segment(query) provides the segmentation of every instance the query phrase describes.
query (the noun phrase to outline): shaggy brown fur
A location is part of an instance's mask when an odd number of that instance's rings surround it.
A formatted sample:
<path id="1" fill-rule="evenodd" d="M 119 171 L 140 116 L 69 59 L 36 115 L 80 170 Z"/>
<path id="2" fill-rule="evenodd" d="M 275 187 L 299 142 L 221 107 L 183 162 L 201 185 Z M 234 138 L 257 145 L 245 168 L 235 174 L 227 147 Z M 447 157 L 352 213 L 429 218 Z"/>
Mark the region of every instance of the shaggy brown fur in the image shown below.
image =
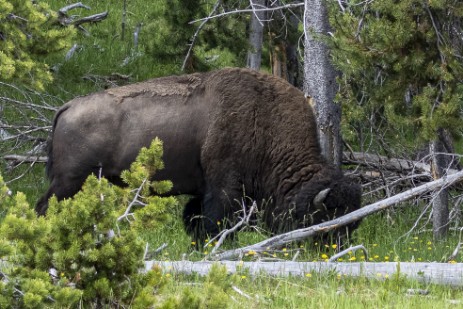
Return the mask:
<path id="1" fill-rule="evenodd" d="M 173 194 L 189 194 L 194 196 L 186 206 L 184 216 L 187 231 L 195 233 L 201 225 L 210 235 L 218 232 L 217 222 L 227 219 L 231 222 L 235 212 L 241 209 L 239 201 L 245 195 L 264 203 L 260 204 L 266 224 L 274 232 L 317 223 L 360 208 L 360 187 L 349 183 L 340 172 L 325 162 L 321 155 L 317 137 L 315 117 L 302 92 L 276 77 L 244 69 L 225 69 L 208 73 L 155 79 L 74 99 L 62 107 L 55 118 L 48 168 L 51 185 L 48 191 L 38 203 L 35 210 L 40 214 L 45 214 L 49 197 L 54 194 L 60 199 L 72 196 L 79 190 L 86 177 L 102 168 L 103 175 L 116 183 L 120 183 L 119 175 L 135 158 L 141 147 L 149 145 L 155 136 L 163 140 L 165 168 L 156 175 L 156 179 L 170 179 L 174 183 Z M 324 202 L 325 210 L 314 209 L 313 200 L 317 193 L 326 188 L 332 188 Z"/>

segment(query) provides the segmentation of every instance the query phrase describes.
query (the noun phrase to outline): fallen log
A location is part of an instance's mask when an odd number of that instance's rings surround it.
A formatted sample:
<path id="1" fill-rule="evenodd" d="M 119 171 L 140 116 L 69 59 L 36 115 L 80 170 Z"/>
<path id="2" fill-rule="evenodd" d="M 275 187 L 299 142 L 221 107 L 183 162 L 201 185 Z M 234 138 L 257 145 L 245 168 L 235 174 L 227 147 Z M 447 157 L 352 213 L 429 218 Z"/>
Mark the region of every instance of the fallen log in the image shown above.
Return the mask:
<path id="1" fill-rule="evenodd" d="M 44 156 L 24 155 L 6 155 L 2 157 L 7 161 L 19 162 L 38 163 L 46 163 L 49 157 L 45 156 Z"/>
<path id="2" fill-rule="evenodd" d="M 210 258 L 214 260 L 228 260 L 235 259 L 250 251 L 259 252 L 263 252 L 282 247 L 290 243 L 303 240 L 347 225 L 355 222 L 369 215 L 386 209 L 392 206 L 433 190 L 439 189 L 445 186 L 449 186 L 463 179 L 463 170 L 456 173 L 408 190 L 396 195 L 363 207 L 344 216 L 306 228 L 296 230 L 286 233 L 274 236 L 258 243 L 241 248 L 229 250 L 218 254 L 210 255 Z"/>
<path id="3" fill-rule="evenodd" d="M 410 160 L 394 158 L 388 158 L 388 157 L 375 154 L 358 152 L 343 152 L 343 164 L 352 164 L 370 167 L 373 167 L 380 170 L 385 170 L 392 171 L 405 174 L 412 173 L 426 173 L 431 174 L 431 165 L 421 162 Z M 447 168 L 446 171 L 448 175 L 455 174 L 459 170 Z"/>
<path id="4" fill-rule="evenodd" d="M 188 261 L 147 261 L 144 268 L 148 270 L 154 267 L 160 267 L 163 271 L 176 273 L 191 274 L 195 273 L 202 276 L 207 275 L 213 264 L 218 263 L 226 267 L 229 273 L 236 273 L 243 271 L 252 275 L 258 275 L 262 273 L 274 276 L 297 276 L 302 277 L 308 274 L 323 274 L 333 271 L 342 276 L 362 277 L 382 279 L 391 278 L 398 275 L 427 284 L 429 283 L 456 286 L 463 286 L 463 264 L 435 263 L 389 262 L 379 263 L 364 262 L 348 263 L 308 262 L 258 262 L 224 261 L 219 262 L 205 261 L 192 262 Z"/>

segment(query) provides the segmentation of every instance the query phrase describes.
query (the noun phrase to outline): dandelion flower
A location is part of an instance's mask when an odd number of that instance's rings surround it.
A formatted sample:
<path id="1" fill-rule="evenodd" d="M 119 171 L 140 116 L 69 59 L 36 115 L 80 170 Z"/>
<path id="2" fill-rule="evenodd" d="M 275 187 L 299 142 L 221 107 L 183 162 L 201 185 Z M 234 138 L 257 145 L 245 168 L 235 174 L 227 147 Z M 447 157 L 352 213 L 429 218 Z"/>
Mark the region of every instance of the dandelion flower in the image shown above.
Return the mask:
<path id="1" fill-rule="evenodd" d="M 336 249 L 337 248 L 337 244 L 333 244 L 330 246 L 334 249 Z"/>
<path id="2" fill-rule="evenodd" d="M 311 278 L 312 276 L 312 274 L 310 273 L 306 273 L 305 275 L 306 277 Z"/>

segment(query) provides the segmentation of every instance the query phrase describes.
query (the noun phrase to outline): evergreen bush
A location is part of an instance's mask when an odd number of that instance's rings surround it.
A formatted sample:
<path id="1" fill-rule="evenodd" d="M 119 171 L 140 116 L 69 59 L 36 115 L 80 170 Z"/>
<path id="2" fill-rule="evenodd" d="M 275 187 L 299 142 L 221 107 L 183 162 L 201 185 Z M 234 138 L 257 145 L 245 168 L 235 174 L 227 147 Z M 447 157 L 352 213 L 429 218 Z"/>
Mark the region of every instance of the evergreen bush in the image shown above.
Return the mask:
<path id="1" fill-rule="evenodd" d="M 59 201 L 55 198 L 50 199 L 49 209 L 46 217 L 37 217 L 22 193 L 12 194 L 0 178 L 0 205 L 3 218 L 0 228 L 0 255 L 1 261 L 0 308 L 13 308 L 73 307 L 79 304 L 85 307 L 103 307 L 130 306 L 144 308 L 151 307 L 155 300 L 156 291 L 163 283 L 163 277 L 159 270 L 141 271 L 144 266 L 143 261 L 146 250 L 146 243 L 138 236 L 139 228 L 162 228 L 170 219 L 168 208 L 177 207 L 176 198 L 154 196 L 149 193 L 166 193 L 171 187 L 170 181 L 150 182 L 150 176 L 162 167 L 162 142 L 156 138 L 150 148 L 144 148 L 129 170 L 123 173 L 123 179 L 129 185 L 125 188 L 120 188 L 109 183 L 106 179 L 92 175 L 88 177 L 81 191 L 72 198 Z M 133 211 L 134 207 L 141 208 L 140 211 Z"/>

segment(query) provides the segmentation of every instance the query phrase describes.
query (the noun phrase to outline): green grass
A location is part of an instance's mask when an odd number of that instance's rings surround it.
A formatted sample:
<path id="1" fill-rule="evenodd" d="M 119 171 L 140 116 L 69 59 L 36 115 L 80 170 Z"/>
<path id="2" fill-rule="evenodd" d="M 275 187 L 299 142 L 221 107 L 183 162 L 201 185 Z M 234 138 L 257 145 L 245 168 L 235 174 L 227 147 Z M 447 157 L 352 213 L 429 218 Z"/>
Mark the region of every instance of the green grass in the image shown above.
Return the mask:
<path id="1" fill-rule="evenodd" d="M 456 308 L 461 302 L 461 290 L 432 285 L 427 285 L 399 278 L 381 279 L 355 279 L 347 277 L 340 277 L 335 274 L 323 274 L 300 278 L 293 277 L 285 278 L 262 275 L 252 277 L 244 273 L 239 273 L 234 280 L 234 284 L 245 296 L 231 289 L 226 291 L 230 298 L 229 302 L 230 308 L 341 308 L 345 309 L 356 308 Z M 181 295 L 185 289 L 189 289 L 195 294 L 200 295 L 204 292 L 206 285 L 204 278 L 164 273 L 167 282 L 164 288 L 174 295 Z M 429 291 L 429 295 L 411 295 L 407 292 L 409 289 Z"/>

